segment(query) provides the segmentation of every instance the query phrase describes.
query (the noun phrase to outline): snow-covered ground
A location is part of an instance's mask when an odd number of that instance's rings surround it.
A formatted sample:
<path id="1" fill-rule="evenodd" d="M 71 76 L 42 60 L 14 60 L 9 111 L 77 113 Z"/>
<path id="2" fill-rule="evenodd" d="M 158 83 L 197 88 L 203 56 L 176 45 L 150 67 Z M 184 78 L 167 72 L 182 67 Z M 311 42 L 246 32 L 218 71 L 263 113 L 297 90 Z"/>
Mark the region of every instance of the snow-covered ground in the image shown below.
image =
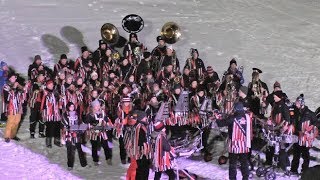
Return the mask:
<path id="1" fill-rule="evenodd" d="M 262 79 L 268 84 L 270 89 L 276 80 L 280 81 L 283 89 L 290 98 L 295 98 L 301 93 L 305 93 L 306 103 L 313 111 L 318 107 L 320 98 L 319 91 L 320 82 L 317 78 L 320 65 L 320 40 L 319 36 L 320 26 L 320 2 L 316 0 L 202 0 L 159 0 L 155 1 L 147 0 L 55 0 L 34 0 L 30 1 L 14 0 L 0 0 L 0 59 L 6 61 L 21 73 L 26 74 L 28 65 L 32 62 L 32 58 L 37 54 L 41 55 L 45 63 L 51 66 L 56 62 L 62 53 L 66 53 L 70 59 L 74 59 L 79 56 L 80 46 L 87 45 L 92 51 L 97 48 L 100 37 L 100 27 L 105 23 L 111 23 L 118 27 L 121 36 L 127 38 L 128 34 L 121 27 L 121 19 L 129 14 L 138 14 L 144 19 L 145 27 L 138 35 L 140 39 L 150 50 L 157 45 L 155 39 L 164 23 L 171 21 L 175 22 L 182 28 L 182 36 L 180 41 L 173 45 L 182 64 L 188 56 L 188 52 L 191 47 L 199 50 L 200 56 L 207 65 L 212 65 L 220 76 L 227 67 L 232 57 L 237 57 L 238 64 L 245 67 L 244 73 L 246 84 L 251 80 L 251 67 L 257 67 L 263 70 Z M 0 159 L 4 158 L 10 162 L 8 166 L 0 166 L 10 170 L 21 164 L 34 166 L 32 172 L 44 175 L 45 167 L 49 167 L 48 172 L 55 170 L 60 174 L 46 179 L 60 179 L 70 174 L 61 169 L 66 169 L 66 152 L 64 148 L 45 149 L 43 139 L 30 140 L 28 130 L 28 120 L 26 119 L 19 133 L 22 140 L 18 145 L 1 143 Z M 76 167 L 71 173 L 85 179 L 119 179 L 124 177 L 126 167 L 120 165 L 118 149 L 115 146 L 113 166 L 107 166 L 103 160 L 102 166 L 81 169 L 76 157 Z M 218 179 L 226 179 L 228 174 L 227 167 L 218 167 L 215 161 L 208 163 L 191 160 L 187 160 L 180 163 L 209 178 Z M 14 172 L 17 178 L 23 177 L 26 168 Z M 47 166 L 41 168 L 33 163 L 28 164 L 32 159 Z M 34 154 L 23 148 L 29 149 L 42 156 L 31 158 Z M 51 164 L 50 166 L 43 156 L 47 157 Z M 92 164 L 92 159 L 88 155 L 88 162 Z M 7 171 L 0 170 L 0 174 Z M 24 157 L 17 158 L 19 154 Z M 14 160 L 18 160 L 16 165 Z M 63 168 L 58 168 L 55 164 Z"/>

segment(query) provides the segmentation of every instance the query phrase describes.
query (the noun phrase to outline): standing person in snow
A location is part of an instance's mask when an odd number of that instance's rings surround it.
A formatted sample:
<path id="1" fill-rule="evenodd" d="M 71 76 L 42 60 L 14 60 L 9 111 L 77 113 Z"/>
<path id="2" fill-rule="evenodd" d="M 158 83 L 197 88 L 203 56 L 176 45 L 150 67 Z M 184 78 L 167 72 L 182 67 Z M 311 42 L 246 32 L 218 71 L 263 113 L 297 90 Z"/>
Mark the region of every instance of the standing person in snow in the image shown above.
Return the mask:
<path id="1" fill-rule="evenodd" d="M 112 145 L 108 140 L 109 137 L 108 136 L 107 130 L 103 128 L 109 126 L 113 126 L 110 120 L 101 109 L 100 102 L 97 100 L 95 100 L 91 102 L 91 112 L 88 114 L 86 120 L 85 118 L 85 123 L 89 125 L 94 127 L 90 131 L 89 137 L 91 142 L 92 148 L 92 157 L 95 165 L 97 166 L 101 164 L 99 160 L 98 149 L 100 146 L 104 149 L 105 157 L 108 165 L 112 165 Z M 95 131 L 95 127 L 97 128 L 101 128 L 103 129 L 96 130 Z"/>
<path id="2" fill-rule="evenodd" d="M 236 85 L 236 87 L 237 91 L 244 82 L 244 79 L 242 73 L 237 67 L 237 62 L 234 57 L 230 62 L 229 68 L 227 70 L 224 74 L 223 79 L 222 77 L 222 82 L 221 86 L 223 86 L 224 83 L 226 78 L 226 75 L 232 75 L 233 77 L 233 81 L 235 81 Z"/>
<path id="3" fill-rule="evenodd" d="M 11 72 L 8 76 L 8 82 L 4 85 L 3 90 L 3 95 L 2 99 L 3 107 L 3 112 L 1 113 L 6 113 L 8 119 L 7 122 L 5 130 L 4 138 L 7 143 L 12 139 L 19 141 L 20 139 L 16 136 L 22 113 L 22 103 L 23 103 L 25 99 L 25 95 L 23 89 L 23 87 L 16 81 L 17 79 L 17 75 L 13 72 Z"/>
<path id="4" fill-rule="evenodd" d="M 242 102 L 237 102 L 234 106 L 234 114 L 230 116 L 224 120 L 217 120 L 217 125 L 220 127 L 224 126 L 228 126 L 229 138 L 228 144 L 229 158 L 229 180 L 236 180 L 238 159 L 240 162 L 240 169 L 242 174 L 243 180 L 248 180 L 249 176 L 249 169 L 248 154 L 250 150 L 251 146 L 251 119 L 249 115 L 245 112 L 244 107 Z"/>
<path id="5" fill-rule="evenodd" d="M 67 156 L 68 162 L 67 160 L 68 170 L 72 170 L 74 166 L 75 156 L 75 150 L 77 149 L 81 166 L 83 167 L 87 166 L 86 154 L 83 152 L 81 146 L 83 138 L 83 132 L 78 131 L 80 132 L 70 130 L 71 125 L 79 125 L 83 123 L 79 121 L 79 119 L 77 113 L 75 110 L 75 105 L 71 102 L 69 102 L 66 107 L 66 112 L 64 112 L 62 120 L 62 124 L 64 125 L 67 130 L 65 132 L 65 137 L 67 152 Z"/>
<path id="6" fill-rule="evenodd" d="M 296 115 L 295 116 L 294 123 L 296 130 L 295 134 L 299 136 L 299 140 L 297 144 L 296 142 L 293 147 L 293 159 L 291 165 L 291 172 L 297 174 L 299 165 L 300 158 L 302 155 L 303 161 L 302 168 L 301 172 L 302 172 L 306 171 L 309 167 L 310 157 L 310 153 L 309 151 L 315 138 L 318 134 L 318 130 L 315 124 L 317 120 L 316 114 L 313 112 L 305 105 L 304 96 L 302 93 L 300 96 L 298 96 L 295 102 L 295 106 L 298 110 Z"/>
<path id="7" fill-rule="evenodd" d="M 166 43 L 164 39 L 160 36 L 159 35 L 156 39 L 158 43 L 158 44 L 151 52 L 152 59 L 153 65 L 152 65 L 154 72 L 157 72 L 161 70 L 161 65 L 166 54 Z"/>
<path id="8" fill-rule="evenodd" d="M 52 138 L 54 138 L 54 144 L 60 147 L 62 146 L 60 142 L 60 132 L 61 126 L 59 109 L 58 105 L 59 101 L 59 96 L 57 92 L 54 89 L 55 86 L 53 80 L 48 80 L 46 83 L 46 87 L 43 94 L 42 99 L 40 111 L 42 112 L 43 120 L 45 122 L 46 128 L 46 145 L 48 148 L 52 148 Z"/>
<path id="9" fill-rule="evenodd" d="M 154 180 L 160 180 L 161 178 L 162 172 L 164 172 L 169 176 L 169 180 L 174 180 L 175 178 L 175 174 L 172 168 L 172 164 L 171 155 L 174 154 L 174 150 L 171 146 L 166 136 L 166 131 L 164 123 L 161 121 L 159 121 L 154 124 L 154 130 L 155 141 L 154 156 L 153 163 L 155 170 L 155 175 Z"/>

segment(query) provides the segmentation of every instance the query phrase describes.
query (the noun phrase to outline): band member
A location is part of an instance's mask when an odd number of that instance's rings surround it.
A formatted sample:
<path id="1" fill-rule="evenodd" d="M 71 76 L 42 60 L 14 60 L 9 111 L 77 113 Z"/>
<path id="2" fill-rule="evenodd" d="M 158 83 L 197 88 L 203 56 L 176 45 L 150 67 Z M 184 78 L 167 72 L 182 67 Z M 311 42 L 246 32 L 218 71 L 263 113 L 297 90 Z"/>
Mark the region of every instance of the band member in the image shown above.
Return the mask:
<path id="1" fill-rule="evenodd" d="M 220 127 L 224 126 L 228 126 L 229 138 L 228 144 L 229 158 L 229 180 L 236 180 L 237 170 L 237 165 L 239 160 L 240 164 L 240 168 L 242 175 L 242 179 L 247 180 L 249 179 L 249 173 L 248 154 L 251 147 L 251 119 L 249 115 L 245 113 L 243 104 L 241 102 L 237 102 L 234 106 L 234 114 L 228 118 L 224 120 L 217 120 L 217 125 Z"/>
<path id="2" fill-rule="evenodd" d="M 130 33 L 129 37 L 129 41 L 125 46 L 123 52 L 123 57 L 127 58 L 130 63 L 135 66 L 139 64 L 137 63 L 141 61 L 139 60 L 138 62 L 136 57 L 138 54 L 136 53 L 140 53 L 143 49 L 143 45 L 138 41 L 138 37 L 136 33 Z"/>
<path id="3" fill-rule="evenodd" d="M 142 75 L 146 75 L 146 71 L 147 72 L 150 70 L 152 70 L 152 66 L 151 68 L 152 63 L 151 56 L 150 52 L 144 52 L 144 60 L 143 58 L 137 68 L 137 72 L 136 75 L 137 79 L 141 79 Z"/>
<path id="4" fill-rule="evenodd" d="M 101 109 L 100 102 L 97 100 L 95 100 L 91 102 L 91 111 L 87 116 L 87 117 L 84 123 L 89 124 L 94 127 L 90 130 L 90 140 L 92 147 L 92 157 L 95 165 L 97 166 L 102 163 L 99 160 L 98 149 L 101 145 L 104 150 L 106 160 L 108 165 L 112 165 L 112 145 L 113 144 L 108 141 L 109 138 L 107 134 L 106 127 L 107 126 L 112 126 L 112 124 L 108 117 L 107 117 Z M 103 128 L 99 130 L 95 130 L 95 127 L 100 127 Z"/>
<path id="5" fill-rule="evenodd" d="M 230 74 L 233 75 L 233 79 L 236 84 L 236 89 L 238 90 L 243 83 L 244 83 L 244 79 L 242 73 L 237 67 L 237 63 L 234 57 L 230 62 L 229 68 L 227 70 L 224 74 L 224 77 L 222 78 L 222 82 L 224 82 L 226 77 L 226 75 Z"/>
<path id="6" fill-rule="evenodd" d="M 274 130 L 274 132 L 278 135 L 283 134 L 292 135 L 293 131 L 290 120 L 289 108 L 288 107 L 285 103 L 285 94 L 281 91 L 277 91 L 275 92 L 274 93 L 274 100 L 275 102 L 271 112 L 271 116 L 269 120 L 268 119 L 267 124 L 273 126 L 277 126 L 281 128 L 280 130 Z M 290 164 L 289 160 L 288 155 L 284 148 L 280 148 L 278 160 L 279 164 L 278 163 L 279 166 L 282 170 L 287 172 L 287 168 Z M 274 155 L 275 151 L 275 147 L 273 146 L 268 146 L 266 152 L 266 160 L 265 165 L 272 165 Z"/>
<path id="7" fill-rule="evenodd" d="M 173 180 L 175 179 L 175 175 L 172 166 L 171 156 L 174 155 L 174 150 L 171 146 L 166 136 L 166 131 L 164 123 L 161 121 L 159 121 L 154 124 L 154 129 L 155 131 L 153 132 L 155 137 L 155 142 L 154 157 L 153 162 L 155 174 L 154 180 L 160 180 L 161 178 L 162 172 L 164 172 L 169 176 L 169 180 Z"/>
<path id="8" fill-rule="evenodd" d="M 310 153 L 309 151 L 315 138 L 318 134 L 318 130 L 315 124 L 317 120 L 316 114 L 313 112 L 305 105 L 304 96 L 302 93 L 296 100 L 295 102 L 295 106 L 298 110 L 297 114 L 294 115 L 295 119 L 294 122 L 296 130 L 296 135 L 298 135 L 299 139 L 298 143 L 295 143 L 293 147 L 293 159 L 291 165 L 291 172 L 296 173 L 297 175 L 299 164 L 300 158 L 302 155 L 303 161 L 302 168 L 301 172 L 302 172 L 306 171 L 309 167 L 310 157 Z"/>
<path id="9" fill-rule="evenodd" d="M 29 64 L 28 73 L 28 80 L 35 81 L 37 76 L 39 72 L 42 72 L 45 76 L 47 78 L 52 78 L 52 70 L 46 66 L 45 67 L 42 63 L 42 60 L 40 55 L 36 55 L 34 58 L 34 62 L 30 65 Z"/>
<path id="10" fill-rule="evenodd" d="M 206 87 L 208 90 L 208 96 L 213 98 L 215 101 L 216 92 L 221 84 L 220 79 L 217 73 L 213 70 L 212 66 L 208 66 L 206 72 L 207 75 L 204 80 L 203 84 L 207 86 Z"/>
<path id="11" fill-rule="evenodd" d="M 75 82 L 76 84 L 76 90 L 75 90 L 77 97 L 77 102 L 76 108 L 75 106 L 78 116 L 79 120 L 82 121 L 85 117 L 87 111 L 86 110 L 85 101 L 87 96 L 86 85 L 87 84 L 83 83 L 83 78 L 79 77 L 80 78 L 77 78 Z"/>
<path id="12" fill-rule="evenodd" d="M 90 58 L 90 53 L 87 47 L 85 46 L 84 45 L 81 49 L 82 55 L 76 59 L 74 66 L 74 69 L 76 73 L 77 77 L 85 77 L 86 79 L 86 74 L 87 70 L 84 68 L 89 67 L 93 67 L 93 64 Z M 90 70 L 92 70 L 91 68 Z"/>
<path id="13" fill-rule="evenodd" d="M 7 122 L 5 130 L 4 139 L 5 137 L 5 142 L 9 143 L 11 139 L 18 140 L 16 141 L 21 140 L 16 136 L 18 127 L 21 119 L 22 109 L 22 104 L 25 100 L 25 96 L 23 91 L 23 87 L 15 80 L 17 80 L 17 76 L 14 72 L 10 72 L 8 76 L 8 82 L 4 85 L 3 90 L 3 94 L 2 99 L 3 107 L 2 112 L 7 114 Z"/>
<path id="14" fill-rule="evenodd" d="M 74 66 L 73 61 L 68 61 L 68 59 L 66 55 L 67 54 L 61 54 L 59 62 L 56 65 L 55 63 L 54 70 L 54 75 L 58 75 L 58 71 L 59 73 L 61 69 L 65 74 L 69 73 L 67 74 L 72 74 L 74 73 L 73 68 Z"/>
<path id="15" fill-rule="evenodd" d="M 191 48 L 190 51 L 190 55 L 191 57 L 186 60 L 186 65 L 188 65 L 189 66 L 191 71 L 195 71 L 195 73 L 198 80 L 198 77 L 200 82 L 204 80 L 205 76 L 204 76 L 206 72 L 206 69 L 202 60 L 202 59 L 199 58 L 199 53 L 197 49 Z"/>
<path id="16" fill-rule="evenodd" d="M 236 80 L 237 79 L 234 74 L 230 73 L 229 73 L 225 75 L 225 79 L 220 86 L 218 92 L 216 100 L 218 106 L 221 112 L 228 114 L 230 114 L 232 111 L 233 104 L 234 104 L 238 97 L 238 90 L 240 87 Z"/>
<path id="17" fill-rule="evenodd" d="M 93 63 L 97 66 L 99 66 L 101 61 L 101 57 L 102 59 L 103 55 L 104 57 L 107 49 L 107 44 L 104 40 L 100 39 L 102 40 L 99 40 L 99 47 L 93 54 Z"/>
<path id="18" fill-rule="evenodd" d="M 161 62 L 163 62 L 163 58 L 165 57 L 166 53 L 166 45 L 165 41 L 161 36 L 157 36 L 156 41 L 157 39 L 158 44 L 157 47 L 154 48 L 151 53 L 153 65 L 152 66 L 154 71 L 156 72 L 160 71 L 161 67 L 160 61 Z"/>
<path id="19" fill-rule="evenodd" d="M 82 150 L 81 145 L 83 140 L 84 132 L 72 130 L 69 128 L 73 125 L 79 125 L 83 123 L 79 120 L 79 119 L 77 114 L 75 110 L 75 105 L 71 102 L 69 102 L 66 107 L 66 112 L 63 113 L 62 123 L 66 129 L 64 137 L 65 137 L 67 152 L 67 156 L 68 162 L 67 160 L 68 170 L 72 170 L 74 166 L 75 156 L 75 150 L 77 149 L 81 166 L 83 167 L 87 166 L 87 162 L 85 153 Z"/>
<path id="20" fill-rule="evenodd" d="M 48 80 L 46 83 L 46 87 L 44 91 L 44 94 L 42 98 L 41 107 L 42 116 L 44 123 L 45 121 L 46 129 L 46 145 L 48 148 L 52 148 L 52 139 L 54 136 L 54 144 L 61 147 L 60 138 L 60 124 L 61 126 L 60 117 L 58 104 L 59 100 L 59 96 L 58 94 L 54 89 L 54 85 L 55 87 L 53 80 Z"/>
<path id="21" fill-rule="evenodd" d="M 268 95 L 266 99 L 267 103 L 271 105 L 273 107 L 275 102 L 274 101 L 274 93 L 278 91 L 281 91 L 282 93 L 281 84 L 277 81 L 276 81 L 273 86 L 273 92 Z M 287 99 L 287 96 L 284 92 L 283 96 L 284 94 L 285 99 Z"/>
<path id="22" fill-rule="evenodd" d="M 45 89 L 44 80 L 45 78 L 43 74 L 38 74 L 36 82 L 33 83 L 32 90 L 32 94 L 29 101 L 30 113 L 30 136 L 31 138 L 35 138 L 35 131 L 37 123 L 39 123 L 39 136 L 40 138 L 44 138 L 45 137 L 44 132 L 45 125 L 42 118 L 40 109 L 41 107 L 43 93 L 44 87 Z"/>
<path id="23" fill-rule="evenodd" d="M 247 94 L 248 94 L 248 88 L 245 86 L 241 86 L 239 89 L 238 93 L 239 95 L 239 101 L 243 103 L 244 106 L 247 110 L 251 109 L 249 107 L 249 102 Z"/>
<path id="24" fill-rule="evenodd" d="M 176 52 L 173 48 L 171 44 L 170 46 L 167 46 L 166 52 L 166 56 L 164 57 L 163 62 L 159 62 L 161 63 L 161 68 L 165 67 L 171 64 L 173 67 L 172 69 L 173 73 L 178 74 L 180 73 L 180 66 L 179 61 L 177 57 Z"/>
<path id="25" fill-rule="evenodd" d="M 269 91 L 267 85 L 262 81 L 261 81 L 259 76 L 262 72 L 261 70 L 257 68 L 253 68 L 252 79 L 248 86 L 248 96 L 250 105 L 250 109 L 253 113 L 255 115 L 259 117 L 260 118 L 264 118 L 264 116 L 267 112 L 267 104 L 266 99 L 269 93 Z"/>

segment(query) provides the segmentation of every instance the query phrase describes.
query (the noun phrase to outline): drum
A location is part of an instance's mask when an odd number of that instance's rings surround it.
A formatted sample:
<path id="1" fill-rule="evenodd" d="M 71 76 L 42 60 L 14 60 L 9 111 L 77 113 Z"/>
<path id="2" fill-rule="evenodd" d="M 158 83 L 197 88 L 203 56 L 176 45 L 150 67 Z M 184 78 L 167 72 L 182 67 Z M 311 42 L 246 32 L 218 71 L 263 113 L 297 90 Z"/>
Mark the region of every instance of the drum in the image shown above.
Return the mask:
<path id="1" fill-rule="evenodd" d="M 293 144 L 291 143 L 297 143 L 298 141 L 298 136 L 294 135 L 282 135 L 281 138 L 281 142 Z"/>

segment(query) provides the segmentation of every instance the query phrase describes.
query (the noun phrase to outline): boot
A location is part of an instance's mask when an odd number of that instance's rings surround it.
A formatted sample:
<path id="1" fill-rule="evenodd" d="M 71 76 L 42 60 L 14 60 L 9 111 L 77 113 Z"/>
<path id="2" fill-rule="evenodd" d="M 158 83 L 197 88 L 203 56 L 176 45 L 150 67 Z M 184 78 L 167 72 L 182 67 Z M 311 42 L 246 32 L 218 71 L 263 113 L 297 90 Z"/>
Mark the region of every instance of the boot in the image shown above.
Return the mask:
<path id="1" fill-rule="evenodd" d="M 59 147 L 63 147 L 62 146 L 60 139 L 61 138 L 54 138 L 54 144 Z"/>
<path id="2" fill-rule="evenodd" d="M 52 138 L 50 137 L 46 137 L 46 145 L 48 148 L 52 148 Z"/>

